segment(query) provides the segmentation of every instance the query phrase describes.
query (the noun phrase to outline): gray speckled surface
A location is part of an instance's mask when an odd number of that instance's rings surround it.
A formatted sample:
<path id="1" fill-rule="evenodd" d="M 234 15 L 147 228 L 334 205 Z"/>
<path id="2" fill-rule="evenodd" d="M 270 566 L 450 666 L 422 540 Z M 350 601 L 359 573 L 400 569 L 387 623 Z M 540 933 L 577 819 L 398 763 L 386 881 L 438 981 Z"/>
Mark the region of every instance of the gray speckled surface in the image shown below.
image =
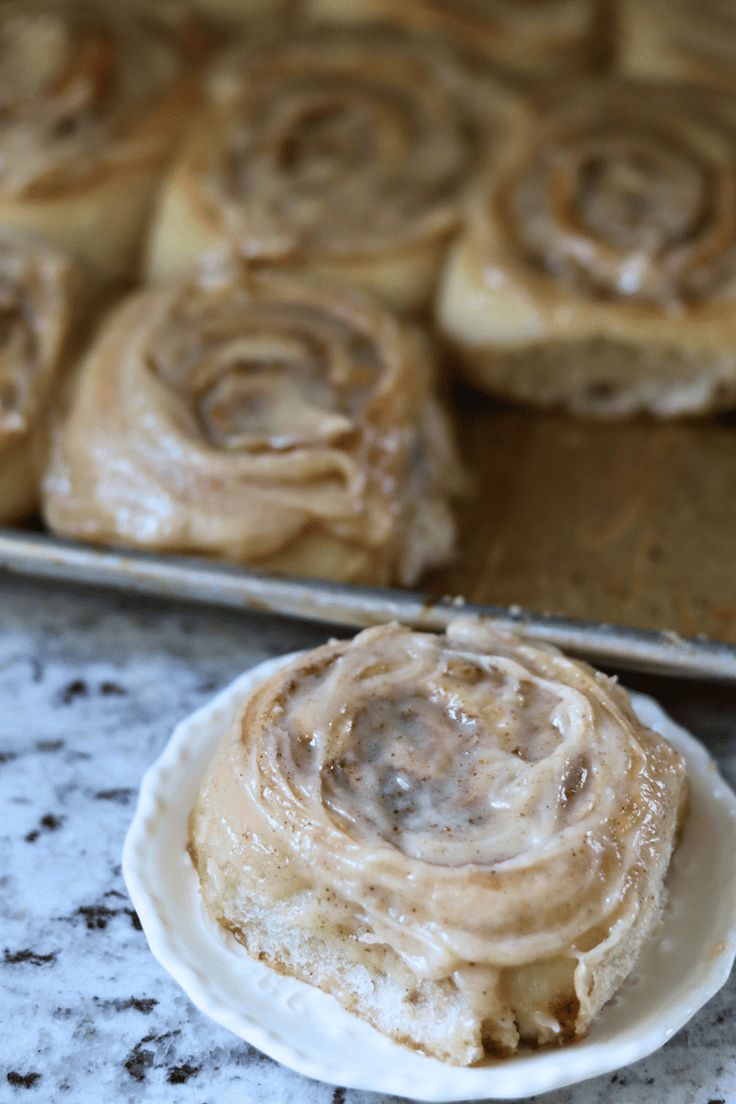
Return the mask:
<path id="1" fill-rule="evenodd" d="M 4 577 L 0 583 L 0 978 L 0 1101 L 177 1104 L 380 1104 L 388 1098 L 327 1087 L 284 1070 L 199 1014 L 150 955 L 125 891 L 120 868 L 121 848 L 142 773 L 162 748 L 174 724 L 242 670 L 268 656 L 322 641 L 326 630 L 279 621 L 56 587 Z M 659 1053 L 627 1070 L 540 1098 L 546 1104 L 651 1104 L 711 1104 L 736 1102 L 736 979 Z M 736 692 L 637 680 L 637 686 L 662 696 L 670 711 L 704 738 L 732 783 L 736 783 Z"/>

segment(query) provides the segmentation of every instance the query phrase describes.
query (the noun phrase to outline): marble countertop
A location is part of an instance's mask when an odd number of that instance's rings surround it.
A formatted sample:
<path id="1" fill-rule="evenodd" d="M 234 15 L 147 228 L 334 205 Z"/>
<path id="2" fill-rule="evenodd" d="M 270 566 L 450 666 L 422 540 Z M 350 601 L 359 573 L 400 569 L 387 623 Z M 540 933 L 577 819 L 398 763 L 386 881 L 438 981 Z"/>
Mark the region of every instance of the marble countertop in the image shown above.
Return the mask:
<path id="1" fill-rule="evenodd" d="M 0 1046 L 0 1101 L 87 1102 L 94 1104 L 385 1104 L 390 1098 L 325 1086 L 285 1070 L 199 1014 L 151 956 L 125 890 L 120 865 L 121 848 L 142 773 L 161 750 L 174 724 L 244 669 L 269 656 L 322 642 L 328 630 L 284 621 L 18 580 L 5 575 L 0 581 L 0 911 L 2 1042 Z M 736 1099 L 736 977 L 659 1053 L 622 1072 L 537 1098 L 545 1104 L 652 1104 L 732 1104 Z M 631 678 L 627 681 L 660 697 L 671 713 L 705 740 L 732 784 L 736 784 L 736 691 Z"/>

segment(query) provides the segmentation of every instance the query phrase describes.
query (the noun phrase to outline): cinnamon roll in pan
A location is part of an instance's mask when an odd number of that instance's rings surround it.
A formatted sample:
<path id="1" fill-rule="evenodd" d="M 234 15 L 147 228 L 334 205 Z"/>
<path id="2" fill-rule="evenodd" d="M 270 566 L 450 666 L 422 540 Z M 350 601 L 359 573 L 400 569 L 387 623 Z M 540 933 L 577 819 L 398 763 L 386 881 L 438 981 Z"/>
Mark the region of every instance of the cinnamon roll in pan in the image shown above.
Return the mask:
<path id="1" fill-rule="evenodd" d="M 537 121 L 517 133 L 480 188 L 466 232 L 448 260 L 438 304 L 439 321 L 470 378 L 492 392 L 541 405 L 562 404 L 579 413 L 610 416 L 646 411 L 663 417 L 728 407 L 736 398 L 736 98 L 700 86 L 617 82 L 576 83 L 549 97 Z"/>
<path id="2" fill-rule="evenodd" d="M 736 90 L 736 8 L 731 0 L 621 0 L 619 14 L 621 50 L 620 65 L 623 70 L 635 75 L 671 79 L 685 79 L 712 84 Z"/>
<path id="3" fill-rule="evenodd" d="M 312 18 L 321 22 L 344 24 L 376 22 L 429 35 L 454 47 L 470 58 L 489 64 L 508 77 L 525 82 L 597 71 L 610 60 L 614 39 L 610 5 L 606 0 L 534 0 L 530 3 L 517 0 L 402 0 L 401 4 L 390 0 L 306 0 L 306 9 Z"/>
<path id="4" fill-rule="evenodd" d="M 79 265 L 64 252 L 20 231 L 0 227 L 0 317 L 2 321 L 2 339 L 0 343 L 0 522 L 17 521 L 32 512 L 38 503 L 40 482 L 48 443 L 49 419 L 70 352 L 69 341 L 79 321 L 83 283 Z"/>
<path id="5" fill-rule="evenodd" d="M 680 753 L 637 720 L 627 695 L 615 682 L 558 652 L 472 621 L 457 620 L 439 637 L 392 624 L 364 631 L 351 642 L 334 642 L 298 657 L 253 689 L 220 741 L 190 817 L 190 848 L 207 911 L 241 941 L 252 956 L 333 994 L 344 1006 L 398 1041 L 459 1066 L 476 1063 L 489 1053 L 511 1055 L 522 1045 L 562 1044 L 579 1038 L 633 968 L 643 944 L 656 925 L 666 896 L 664 881 L 686 804 L 686 776 Z"/>
<path id="6" fill-rule="evenodd" d="M 170 7 L 152 10 L 133 3 L 120 6 L 87 0 L 0 0 L 0 223 L 28 228 L 80 256 L 100 278 L 129 277 L 134 273 L 143 228 L 157 179 L 196 97 L 195 63 L 204 49 L 204 42 L 185 18 L 175 19 Z"/>
<path id="7" fill-rule="evenodd" d="M 448 502 L 461 480 L 445 415 L 433 393 L 432 365 L 427 345 L 418 333 L 357 292 L 265 274 L 246 274 L 223 256 L 209 259 L 195 279 L 138 293 L 123 304 L 103 328 L 84 363 L 68 417 L 58 435 L 45 485 L 45 515 L 51 529 L 63 535 L 145 548 L 211 554 L 281 572 L 371 583 L 415 580 L 424 568 L 447 559 L 453 549 L 454 527 Z"/>
<path id="8" fill-rule="evenodd" d="M 402 35 L 361 30 L 318 34 L 235 54 L 213 77 L 213 103 L 178 157 L 164 189 L 149 241 L 147 271 L 152 280 L 166 280 L 188 271 L 202 252 L 224 239 L 252 264 L 267 264 L 300 274 L 332 277 L 366 289 L 400 310 L 418 310 L 430 304 L 445 249 L 459 227 L 468 191 L 481 165 L 493 154 L 523 113 L 517 98 L 496 84 L 469 74 L 452 55 L 424 41 Z"/>

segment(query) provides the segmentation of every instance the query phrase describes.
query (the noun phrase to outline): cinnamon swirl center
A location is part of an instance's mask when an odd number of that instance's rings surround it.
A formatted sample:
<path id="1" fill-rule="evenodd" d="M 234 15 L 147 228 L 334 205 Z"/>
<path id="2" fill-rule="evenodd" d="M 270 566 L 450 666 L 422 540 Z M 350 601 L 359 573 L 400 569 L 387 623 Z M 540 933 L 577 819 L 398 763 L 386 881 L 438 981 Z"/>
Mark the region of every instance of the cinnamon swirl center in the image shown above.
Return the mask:
<path id="1" fill-rule="evenodd" d="M 531 152 L 507 187 L 511 231 L 529 262 L 579 290 L 598 297 L 626 297 L 666 307 L 676 307 L 725 288 L 736 273 L 736 132 L 720 104 L 704 90 L 626 85 L 603 87 L 592 85 L 582 107 L 580 97 L 552 108 L 542 120 Z"/>
<path id="2" fill-rule="evenodd" d="M 491 132 L 500 105 L 492 103 L 481 113 L 470 77 L 455 67 L 453 60 L 417 43 L 377 35 L 353 36 L 345 34 L 285 47 L 229 67 L 220 79 L 223 137 L 222 150 L 209 169 L 209 184 L 229 228 L 252 255 L 281 254 L 309 245 L 332 253 L 403 240 L 421 230 L 441 233 L 455 225 L 456 205 L 483 152 L 485 127 Z"/>
<path id="3" fill-rule="evenodd" d="M 358 430 L 358 423 L 380 380 L 380 359 L 370 336 L 315 308 L 286 302 L 278 305 L 212 298 L 204 294 L 197 300 L 176 306 L 163 322 L 151 343 L 151 370 L 184 400 L 201 435 L 217 449 L 247 452 L 282 451 L 343 441 Z"/>
<path id="4" fill-rule="evenodd" d="M 554 818 L 563 799 L 558 776 L 550 777 L 540 786 L 535 784 L 535 775 L 546 771 L 545 761 L 554 756 L 562 739 L 561 701 L 552 693 L 524 679 L 507 681 L 504 672 L 457 660 L 466 669 L 461 677 L 446 670 L 421 693 L 413 692 L 383 697 L 361 705 L 349 723 L 349 739 L 323 772 L 323 791 L 328 808 L 363 838 L 380 837 L 413 858 L 436 862 L 440 855 L 454 865 L 477 860 L 482 850 L 484 861 L 501 861 L 510 857 L 510 840 L 516 853 L 532 844 L 534 817 L 542 803 Z M 568 806 L 585 788 L 588 768 L 581 768 L 565 791 L 564 801 Z"/>

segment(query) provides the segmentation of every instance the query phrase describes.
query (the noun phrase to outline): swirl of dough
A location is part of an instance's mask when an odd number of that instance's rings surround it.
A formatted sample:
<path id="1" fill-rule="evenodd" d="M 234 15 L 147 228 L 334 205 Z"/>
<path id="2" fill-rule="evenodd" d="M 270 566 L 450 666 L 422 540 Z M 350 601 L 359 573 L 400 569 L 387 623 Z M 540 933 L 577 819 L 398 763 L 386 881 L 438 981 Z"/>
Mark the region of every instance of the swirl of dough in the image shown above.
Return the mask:
<path id="1" fill-rule="evenodd" d="M 586 665 L 476 622 L 458 620 L 440 637 L 394 625 L 364 631 L 351 642 L 332 643 L 298 658 L 253 690 L 212 764 L 193 817 L 193 843 L 208 901 L 221 870 L 244 869 L 243 891 L 283 900 L 305 883 L 315 898 L 310 922 L 317 931 L 338 928 L 360 942 L 389 945 L 418 978 L 452 981 L 467 994 L 483 1025 L 481 1035 L 503 1050 L 514 1050 L 520 1037 L 539 1042 L 580 1035 L 626 974 L 657 915 L 683 788 L 683 765 L 677 752 L 636 720 L 624 691 Z"/>
<path id="2" fill-rule="evenodd" d="M 424 41 L 378 32 L 327 32 L 235 56 L 222 66 L 213 82 L 215 104 L 172 171 L 149 246 L 149 270 L 155 278 L 168 277 L 188 266 L 201 250 L 223 238 L 235 245 L 247 260 L 337 276 L 378 293 L 395 306 L 411 308 L 427 303 L 448 238 L 457 230 L 468 189 L 489 152 L 505 135 L 521 107 L 506 90 L 468 74 L 452 56 Z"/>
<path id="3" fill-rule="evenodd" d="M 405 0 L 400 5 L 388 0 L 307 0 L 307 8 L 314 19 L 346 23 L 378 21 L 400 26 L 415 32 L 428 33 L 443 41 L 450 42 L 469 57 L 480 58 L 512 77 L 527 80 L 594 71 L 607 60 L 610 52 L 610 25 L 605 6 L 600 0 L 436 0 Z"/>
<path id="4" fill-rule="evenodd" d="M 723 104 L 719 96 L 685 86 L 671 87 L 616 83 L 562 97 L 553 103 L 540 124 L 530 151 L 507 181 L 498 198 L 509 217 L 519 255 L 538 268 L 595 297 L 627 298 L 667 307 L 727 291 L 736 276 L 736 102 Z"/>
<path id="5" fill-rule="evenodd" d="M 447 555 L 454 534 L 446 494 L 455 461 L 444 417 L 431 393 L 432 370 L 426 346 L 415 331 L 401 325 L 361 294 L 269 275 L 244 274 L 223 255 L 209 259 L 194 280 L 134 295 L 106 326 L 90 354 L 47 481 L 46 510 L 51 528 L 69 535 L 163 549 L 200 551 L 279 570 L 373 581 L 415 574 L 423 566 Z M 436 522 L 436 533 L 420 535 L 419 505 Z"/>
<path id="6" fill-rule="evenodd" d="M 30 236 L 5 228 L 0 230 L 0 520 L 12 520 L 29 512 L 36 503 L 47 433 L 47 402 L 64 364 L 67 341 L 77 319 L 81 286 L 80 270 L 68 256 Z"/>
<path id="7" fill-rule="evenodd" d="M 140 230 L 154 175 L 169 152 L 195 96 L 195 82 L 188 70 L 205 45 L 183 16 L 175 17 L 171 8 L 153 14 L 131 4 L 122 9 L 89 0 L 0 0 L 0 220 L 30 227 L 78 253 L 104 271 L 126 266 L 118 254 L 132 251 L 130 240 Z M 95 241 L 97 231 L 103 236 L 102 244 Z"/>

